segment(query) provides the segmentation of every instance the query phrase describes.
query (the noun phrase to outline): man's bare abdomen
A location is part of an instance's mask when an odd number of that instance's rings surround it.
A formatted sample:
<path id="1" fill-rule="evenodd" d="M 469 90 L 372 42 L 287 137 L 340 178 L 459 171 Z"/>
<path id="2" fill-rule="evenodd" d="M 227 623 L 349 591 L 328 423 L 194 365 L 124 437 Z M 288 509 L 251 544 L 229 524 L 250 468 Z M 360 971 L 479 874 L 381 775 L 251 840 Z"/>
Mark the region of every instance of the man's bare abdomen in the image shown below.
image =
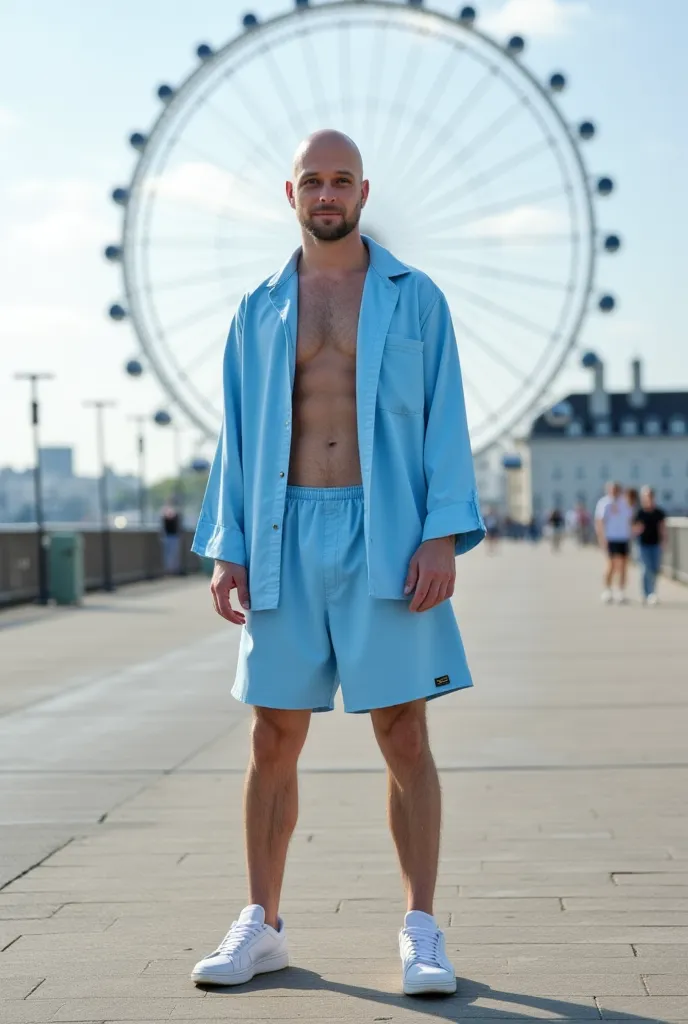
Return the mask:
<path id="1" fill-rule="evenodd" d="M 356 412 L 356 338 L 364 274 L 356 273 L 330 286 L 325 282 L 300 281 L 296 368 L 293 397 L 293 428 L 288 482 L 293 485 L 315 487 L 339 487 L 361 484 Z"/>

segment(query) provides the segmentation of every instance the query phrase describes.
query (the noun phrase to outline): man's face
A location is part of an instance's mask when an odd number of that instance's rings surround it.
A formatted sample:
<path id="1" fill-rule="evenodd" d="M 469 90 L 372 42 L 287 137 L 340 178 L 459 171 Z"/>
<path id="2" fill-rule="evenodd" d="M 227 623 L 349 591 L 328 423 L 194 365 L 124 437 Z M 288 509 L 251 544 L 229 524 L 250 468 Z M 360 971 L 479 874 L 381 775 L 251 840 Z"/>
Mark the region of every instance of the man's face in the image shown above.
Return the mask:
<path id="1" fill-rule="evenodd" d="M 362 181 L 359 169 L 352 165 L 351 157 L 345 146 L 317 146 L 304 155 L 304 161 L 295 168 L 295 181 L 287 184 L 287 195 L 301 225 L 312 237 L 324 241 L 335 241 L 345 237 L 357 227 L 368 192 L 368 181 Z"/>
<path id="2" fill-rule="evenodd" d="M 621 495 L 621 488 L 618 484 L 613 484 L 609 486 L 609 494 L 611 498 L 615 501 L 619 499 Z"/>
<path id="3" fill-rule="evenodd" d="M 645 510 L 652 510 L 654 506 L 654 496 L 651 491 L 643 489 L 641 492 L 641 501 L 642 505 Z"/>

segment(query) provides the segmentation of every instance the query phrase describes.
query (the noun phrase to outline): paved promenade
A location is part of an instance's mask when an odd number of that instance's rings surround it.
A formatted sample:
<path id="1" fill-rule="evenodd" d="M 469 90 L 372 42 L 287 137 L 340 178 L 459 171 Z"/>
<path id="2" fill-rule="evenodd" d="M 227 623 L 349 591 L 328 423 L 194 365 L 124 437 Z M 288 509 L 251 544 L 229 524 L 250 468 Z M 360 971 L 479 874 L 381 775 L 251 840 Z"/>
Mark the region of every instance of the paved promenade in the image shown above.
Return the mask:
<path id="1" fill-rule="evenodd" d="M 229 696 L 240 633 L 213 613 L 205 579 L 146 585 L 92 598 L 79 610 L 18 609 L 0 614 L 0 1021 L 4 1024 L 130 1021 L 414 1022 L 474 1019 L 688 1021 L 688 588 L 664 582 L 661 607 L 601 607 L 597 553 L 508 547 L 492 558 L 482 548 L 459 561 L 456 605 L 475 675 L 475 690 L 432 702 L 431 730 L 445 798 L 445 824 L 437 910 L 459 978 L 459 992 L 449 1000 L 402 998 L 396 938 L 404 910 L 395 858 L 385 821 L 385 776 L 366 716 L 316 715 L 302 760 L 301 819 L 292 845 L 282 908 L 291 937 L 292 968 L 235 990 L 198 991 L 187 977 L 194 962 L 214 947 L 245 902 L 241 802 L 249 714 Z"/>

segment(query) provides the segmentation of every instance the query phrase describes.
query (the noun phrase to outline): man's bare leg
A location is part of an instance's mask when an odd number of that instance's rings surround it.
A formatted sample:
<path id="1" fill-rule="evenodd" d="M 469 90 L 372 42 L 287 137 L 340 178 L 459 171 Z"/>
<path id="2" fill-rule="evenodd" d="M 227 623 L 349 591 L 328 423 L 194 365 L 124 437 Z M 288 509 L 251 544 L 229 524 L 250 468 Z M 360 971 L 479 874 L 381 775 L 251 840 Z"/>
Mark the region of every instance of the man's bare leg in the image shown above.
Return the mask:
<path id="1" fill-rule="evenodd" d="M 406 704 L 372 711 L 371 717 L 376 737 L 388 767 L 388 810 L 390 826 L 397 850 L 408 902 L 407 910 L 419 910 L 432 915 L 439 856 L 441 820 L 441 791 L 437 771 L 429 745 L 425 699 Z"/>
<path id="2" fill-rule="evenodd" d="M 627 580 L 627 575 L 628 557 L 620 556 L 616 559 L 617 563 L 617 567 L 619 584 L 620 591 L 625 591 Z"/>
<path id="3" fill-rule="evenodd" d="M 604 579 L 605 589 L 610 590 L 612 589 L 615 569 L 615 559 L 610 556 L 607 559 L 606 571 Z"/>
<path id="4" fill-rule="evenodd" d="M 266 923 L 277 930 L 279 903 L 289 843 L 298 819 L 298 794 L 297 763 L 308 732 L 312 712 L 254 708 L 251 742 L 251 754 L 245 784 L 245 832 L 249 895 L 249 903 L 264 907 Z"/>

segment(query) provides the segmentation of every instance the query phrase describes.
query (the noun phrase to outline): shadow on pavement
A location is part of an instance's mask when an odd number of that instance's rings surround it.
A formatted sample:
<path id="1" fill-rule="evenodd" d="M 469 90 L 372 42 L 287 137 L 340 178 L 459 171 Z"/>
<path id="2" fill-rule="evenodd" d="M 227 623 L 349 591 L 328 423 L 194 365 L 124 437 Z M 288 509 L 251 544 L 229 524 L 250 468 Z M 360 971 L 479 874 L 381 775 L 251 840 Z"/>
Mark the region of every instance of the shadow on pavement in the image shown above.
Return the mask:
<path id="1" fill-rule="evenodd" d="M 235 987 L 197 986 L 215 997 L 227 997 L 251 994 L 267 994 L 273 990 L 287 990 L 309 992 L 326 992 L 368 1001 L 380 1007 L 380 1014 L 371 1019 L 377 1022 L 393 1021 L 395 1017 L 385 1015 L 384 1009 L 404 1010 L 440 1020 L 458 1021 L 462 1019 L 479 1017 L 491 1020 L 530 1020 L 547 1019 L 563 1021 L 578 1021 L 623 1019 L 637 1024 L 651 1020 L 657 1024 L 663 1024 L 659 1017 L 651 1016 L 643 1017 L 628 1013 L 608 1013 L 603 1017 L 596 1007 L 558 998 L 531 995 L 495 989 L 484 983 L 457 976 L 458 990 L 454 996 L 406 996 L 402 992 L 392 993 L 356 985 L 351 985 L 325 979 L 316 972 L 296 967 L 290 967 L 283 971 L 258 977 L 249 983 Z M 489 999 L 495 1002 L 514 1005 L 500 1008 L 481 1006 L 471 1012 L 469 1008 L 479 999 Z M 358 961 L 364 971 L 366 961 Z"/>

